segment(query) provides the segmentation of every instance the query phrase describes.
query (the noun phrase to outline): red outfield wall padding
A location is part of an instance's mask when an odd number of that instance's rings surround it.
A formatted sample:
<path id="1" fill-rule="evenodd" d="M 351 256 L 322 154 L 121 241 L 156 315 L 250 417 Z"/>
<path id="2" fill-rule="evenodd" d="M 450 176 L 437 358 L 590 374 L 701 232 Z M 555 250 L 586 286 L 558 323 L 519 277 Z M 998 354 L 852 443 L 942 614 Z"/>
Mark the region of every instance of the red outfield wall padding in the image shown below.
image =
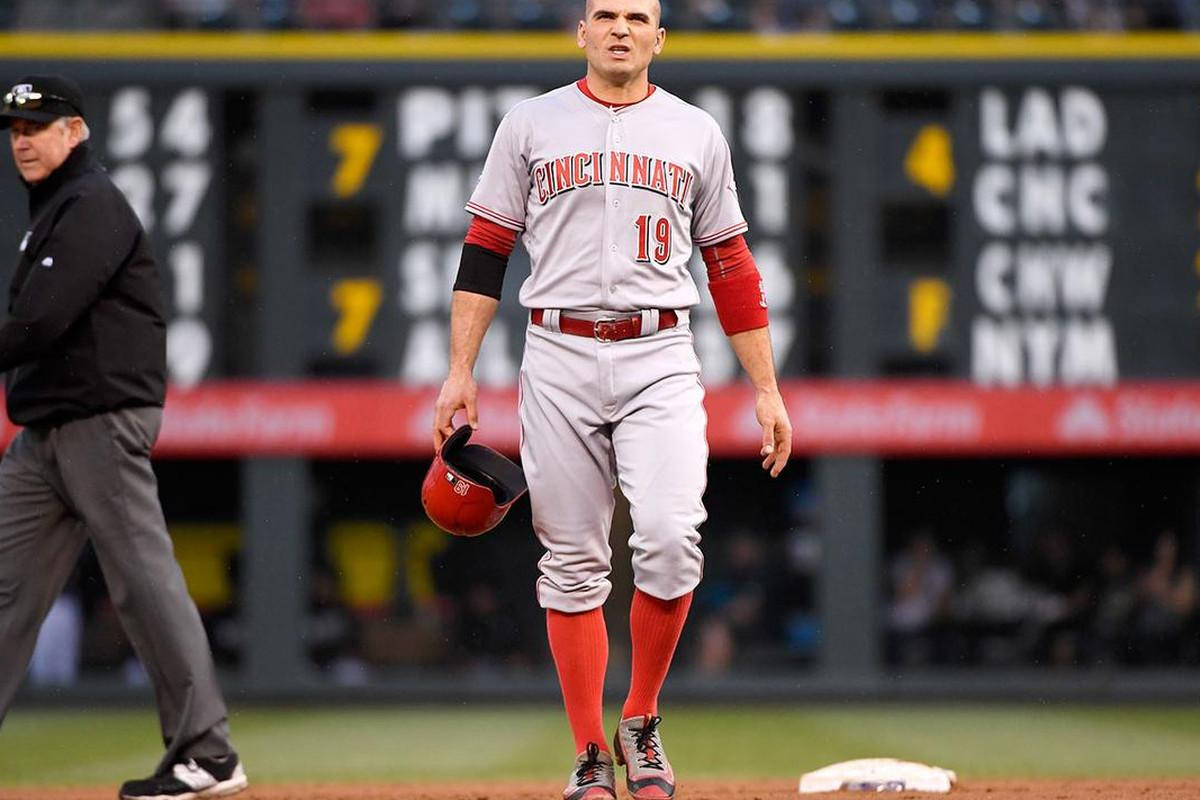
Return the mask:
<path id="1" fill-rule="evenodd" d="M 1124 384 L 1108 389 L 983 389 L 963 381 L 792 381 L 782 386 L 794 427 L 794 447 L 797 454 L 846 453 L 923 456 L 976 455 L 1200 454 L 1200 382 L 1170 381 Z M 209 382 L 187 391 L 171 390 L 155 455 L 162 457 L 235 457 L 285 455 L 320 457 L 432 457 L 431 414 L 437 388 L 413 388 L 383 381 Z M 754 417 L 754 395 L 747 385 L 735 384 L 708 390 L 709 439 L 713 456 L 751 458 L 757 453 L 760 432 Z M 515 455 L 519 440 L 515 388 L 481 390 L 478 441 Z M 16 430 L 5 423 L 0 438 L 6 444 Z"/>

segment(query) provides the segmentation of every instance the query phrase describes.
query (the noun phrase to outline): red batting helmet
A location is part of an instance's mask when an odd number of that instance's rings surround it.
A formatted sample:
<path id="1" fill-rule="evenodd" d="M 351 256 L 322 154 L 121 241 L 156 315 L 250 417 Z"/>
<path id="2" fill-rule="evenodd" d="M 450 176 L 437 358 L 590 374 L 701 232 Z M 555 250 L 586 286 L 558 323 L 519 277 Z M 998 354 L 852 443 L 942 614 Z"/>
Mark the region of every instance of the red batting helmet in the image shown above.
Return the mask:
<path id="1" fill-rule="evenodd" d="M 462 536 L 477 536 L 493 528 L 501 521 L 512 504 L 527 491 L 526 480 L 519 466 L 501 454 L 483 445 L 467 444 L 472 432 L 470 425 L 463 425 L 448 437 L 435 457 L 422 485 L 421 496 L 423 506 L 430 519 L 447 532 Z"/>

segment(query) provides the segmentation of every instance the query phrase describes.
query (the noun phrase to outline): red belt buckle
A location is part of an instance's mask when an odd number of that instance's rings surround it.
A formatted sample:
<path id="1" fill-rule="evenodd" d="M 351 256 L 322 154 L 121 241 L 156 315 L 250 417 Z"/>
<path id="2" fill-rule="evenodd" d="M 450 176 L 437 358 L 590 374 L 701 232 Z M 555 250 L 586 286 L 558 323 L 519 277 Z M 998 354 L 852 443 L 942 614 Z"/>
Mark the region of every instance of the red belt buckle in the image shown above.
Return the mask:
<path id="1" fill-rule="evenodd" d="M 594 338 L 602 342 L 611 342 L 630 338 L 637 334 L 637 324 L 641 322 L 638 317 L 618 318 L 600 318 L 595 321 L 593 327 Z"/>

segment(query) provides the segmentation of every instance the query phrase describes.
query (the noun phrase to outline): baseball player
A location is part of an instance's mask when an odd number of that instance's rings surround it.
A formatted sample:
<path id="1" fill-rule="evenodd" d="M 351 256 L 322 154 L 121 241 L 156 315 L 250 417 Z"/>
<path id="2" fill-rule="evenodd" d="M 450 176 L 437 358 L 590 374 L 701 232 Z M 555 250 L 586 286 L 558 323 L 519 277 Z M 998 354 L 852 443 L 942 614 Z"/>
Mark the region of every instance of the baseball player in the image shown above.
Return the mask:
<path id="1" fill-rule="evenodd" d="M 519 233 L 532 261 L 518 299 L 531 311 L 520 378 L 521 457 L 530 492 L 535 532 L 545 548 L 537 587 L 577 754 L 563 793 L 565 800 L 616 797 L 613 759 L 626 767 L 627 787 L 636 799 L 673 797 L 676 780 L 662 744 L 657 700 L 702 570 L 698 528 L 707 516 L 702 502 L 708 453 L 699 365 L 688 323 L 689 310 L 700 298 L 687 268 L 694 246 L 700 246 L 719 319 L 757 393 L 756 414 L 762 429 L 762 466 L 775 478 L 791 454 L 791 426 L 776 382 L 760 276 L 742 235 L 748 229 L 738 203 L 727 142 L 712 117 L 649 82 L 648 65 L 665 43 L 658 0 L 588 0 L 576 37 L 588 63 L 585 78 L 515 106 L 502 120 L 467 210 L 473 214 L 452 298 L 449 372 L 434 409 L 433 436 L 436 448 L 454 431 L 453 415 L 465 409 L 469 424 L 477 426 L 476 387 L 472 372 L 484 335 L 497 309 L 507 259 Z M 602 693 L 609 646 L 601 608 L 610 591 L 610 526 L 617 483 L 631 506 L 635 593 L 631 610 L 632 680 L 610 752 L 602 721 Z"/>

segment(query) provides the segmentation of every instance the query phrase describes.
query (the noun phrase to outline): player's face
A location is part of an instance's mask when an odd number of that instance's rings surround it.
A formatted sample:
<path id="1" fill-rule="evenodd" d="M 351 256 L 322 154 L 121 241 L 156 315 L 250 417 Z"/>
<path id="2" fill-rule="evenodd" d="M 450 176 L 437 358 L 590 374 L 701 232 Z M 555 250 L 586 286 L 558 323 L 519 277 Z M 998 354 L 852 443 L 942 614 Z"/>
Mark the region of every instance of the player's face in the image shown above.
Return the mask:
<path id="1" fill-rule="evenodd" d="M 80 139 L 80 118 L 72 118 L 64 125 L 61 120 L 47 123 L 21 119 L 13 119 L 9 134 L 15 164 L 22 178 L 28 183 L 35 184 L 45 179 L 64 162 Z"/>
<path id="2" fill-rule="evenodd" d="M 616 83 L 623 83 L 646 71 L 654 55 L 662 51 L 666 33 L 659 25 L 660 11 L 657 0 L 590 0 L 586 6 L 586 18 L 578 24 L 577 43 L 585 52 L 589 66 L 603 77 Z"/>

